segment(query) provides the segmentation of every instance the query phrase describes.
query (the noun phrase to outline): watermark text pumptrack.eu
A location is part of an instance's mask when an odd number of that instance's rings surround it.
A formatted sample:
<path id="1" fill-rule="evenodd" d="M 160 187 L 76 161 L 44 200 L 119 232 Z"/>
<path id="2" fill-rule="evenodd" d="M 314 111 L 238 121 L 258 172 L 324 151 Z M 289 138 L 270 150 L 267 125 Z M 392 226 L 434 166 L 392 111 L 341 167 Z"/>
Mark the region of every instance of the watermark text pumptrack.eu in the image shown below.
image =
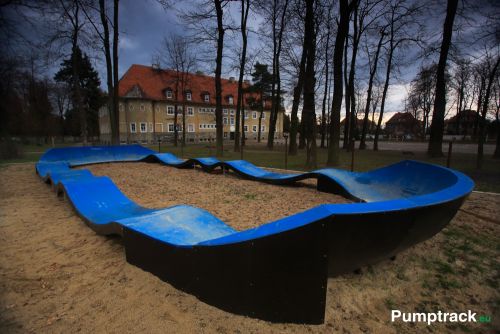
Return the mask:
<path id="1" fill-rule="evenodd" d="M 443 312 L 441 311 L 425 313 L 427 312 L 403 312 L 399 310 L 391 310 L 391 322 L 401 321 L 406 323 L 410 322 L 415 323 L 426 323 L 427 325 L 431 325 L 436 322 L 467 323 L 491 323 L 491 316 L 485 315 L 480 315 L 470 310 L 466 312 Z"/>

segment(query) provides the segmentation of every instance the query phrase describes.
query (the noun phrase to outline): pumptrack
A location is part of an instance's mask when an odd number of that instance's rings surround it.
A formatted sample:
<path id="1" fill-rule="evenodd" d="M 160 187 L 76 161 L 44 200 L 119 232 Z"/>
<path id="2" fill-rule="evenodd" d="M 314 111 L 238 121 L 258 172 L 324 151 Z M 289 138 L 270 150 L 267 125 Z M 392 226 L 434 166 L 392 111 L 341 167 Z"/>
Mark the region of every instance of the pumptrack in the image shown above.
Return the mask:
<path id="1" fill-rule="evenodd" d="M 87 225 L 99 234 L 107 235 L 116 234 L 122 236 L 128 262 L 150 272 L 179 289 L 192 294 L 204 302 L 230 312 L 275 322 L 285 322 L 319 324 L 324 321 L 327 283 L 328 277 L 339 275 L 391 257 L 404 250 L 435 235 L 449 223 L 475 185 L 470 178 L 454 170 L 435 165 L 408 160 L 366 172 L 352 172 L 327 168 L 299 174 L 270 172 L 243 160 L 223 161 L 213 158 L 181 159 L 169 153 L 157 153 L 139 145 L 109 146 L 55 148 L 47 151 L 36 165 L 36 171 L 41 178 L 52 185 L 58 194 L 64 194 Z M 244 231 L 235 230 L 207 211 L 193 206 L 179 205 L 161 209 L 151 209 L 140 206 L 125 196 L 108 176 L 95 176 L 87 169 L 72 169 L 72 167 L 89 164 L 128 161 L 156 162 L 180 168 L 191 168 L 198 166 L 209 172 L 217 168 L 231 170 L 242 177 L 258 181 L 284 185 L 310 178 L 317 178 L 317 190 L 324 192 L 339 194 L 355 201 L 348 204 L 323 204 L 299 213 Z"/>

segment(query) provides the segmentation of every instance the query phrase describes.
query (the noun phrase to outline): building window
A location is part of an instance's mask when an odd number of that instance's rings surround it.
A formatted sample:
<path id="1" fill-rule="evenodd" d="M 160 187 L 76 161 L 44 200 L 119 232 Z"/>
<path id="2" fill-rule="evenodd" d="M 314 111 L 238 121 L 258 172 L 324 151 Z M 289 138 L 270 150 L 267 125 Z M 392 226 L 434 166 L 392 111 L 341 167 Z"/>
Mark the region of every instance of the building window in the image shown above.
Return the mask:
<path id="1" fill-rule="evenodd" d="M 234 117 L 230 117 L 230 125 L 234 125 L 235 124 L 235 120 Z"/>
<path id="2" fill-rule="evenodd" d="M 153 123 L 150 122 L 149 125 L 149 132 L 153 132 Z"/>
<path id="3" fill-rule="evenodd" d="M 228 102 L 231 106 L 232 104 L 233 106 L 234 100 L 232 96 L 229 96 L 228 98 Z"/>
<path id="4" fill-rule="evenodd" d="M 252 117 L 253 119 L 257 119 L 257 112 L 255 111 L 252 112 Z"/>
<path id="5" fill-rule="evenodd" d="M 244 113 L 244 118 L 247 119 L 249 118 L 248 112 L 246 110 Z"/>
<path id="6" fill-rule="evenodd" d="M 226 125 L 228 124 L 228 119 L 229 118 L 225 117 L 223 119 L 223 124 Z"/>
<path id="7" fill-rule="evenodd" d="M 205 94 L 204 97 L 204 102 L 205 102 L 209 103 L 210 101 L 210 95 L 209 94 Z"/>
<path id="8" fill-rule="evenodd" d="M 170 115 L 174 115 L 174 107 L 172 106 L 167 106 L 167 114 Z"/>
<path id="9" fill-rule="evenodd" d="M 194 124 L 188 124 L 188 132 L 195 132 L 195 128 Z"/>
<path id="10" fill-rule="evenodd" d="M 263 112 L 262 115 L 262 119 L 265 119 L 266 112 Z"/>
<path id="11" fill-rule="evenodd" d="M 248 132 L 248 125 L 244 125 L 244 132 Z"/>
<path id="12" fill-rule="evenodd" d="M 252 128 L 252 132 L 257 132 L 257 125 L 253 125 Z"/>
<path id="13" fill-rule="evenodd" d="M 223 114 L 226 115 L 228 114 L 228 109 L 223 109 Z"/>
<path id="14" fill-rule="evenodd" d="M 192 100 L 192 96 L 191 92 L 187 92 L 186 95 L 186 99 L 187 101 L 191 101 Z"/>
<path id="15" fill-rule="evenodd" d="M 144 104 L 141 104 L 140 106 L 140 110 L 143 111 L 145 111 L 145 107 Z"/>
<path id="16" fill-rule="evenodd" d="M 194 116 L 194 111 L 193 107 L 187 107 L 187 115 L 190 116 Z"/>
<path id="17" fill-rule="evenodd" d="M 136 123 L 130 123 L 130 132 L 132 133 L 136 133 Z"/>
<path id="18" fill-rule="evenodd" d="M 265 132 L 265 125 L 262 125 L 261 128 L 261 132 Z"/>
<path id="19" fill-rule="evenodd" d="M 235 110 L 234 109 L 230 109 L 230 115 L 234 115 L 235 114 Z"/>
<path id="20" fill-rule="evenodd" d="M 129 106 L 129 110 L 132 111 L 133 111 L 133 106 L 131 103 Z"/>
<path id="21" fill-rule="evenodd" d="M 147 124 L 148 123 L 142 122 L 140 124 L 140 132 L 142 133 L 147 132 Z"/>
<path id="22" fill-rule="evenodd" d="M 172 90 L 169 89 L 165 91 L 166 98 L 171 99 L 173 96 Z"/>
<path id="23" fill-rule="evenodd" d="M 228 137 L 228 133 L 226 132 L 223 133 L 224 138 L 227 138 Z"/>
<path id="24" fill-rule="evenodd" d="M 177 124 L 177 130 L 178 132 L 182 132 L 183 130 L 182 124 Z"/>
<path id="25" fill-rule="evenodd" d="M 121 102 L 119 105 L 119 109 L 120 111 L 124 111 L 124 106 Z"/>
<path id="26" fill-rule="evenodd" d="M 174 124 L 172 123 L 168 123 L 168 132 L 174 132 Z"/>

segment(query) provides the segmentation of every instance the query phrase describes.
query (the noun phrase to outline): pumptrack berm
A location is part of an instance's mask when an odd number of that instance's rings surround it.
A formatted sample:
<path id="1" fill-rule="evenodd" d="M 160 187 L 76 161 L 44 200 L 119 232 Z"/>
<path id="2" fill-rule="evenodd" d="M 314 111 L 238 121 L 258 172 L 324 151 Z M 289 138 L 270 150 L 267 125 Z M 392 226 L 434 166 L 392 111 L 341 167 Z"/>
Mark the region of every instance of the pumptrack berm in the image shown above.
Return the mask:
<path id="1" fill-rule="evenodd" d="M 299 174 L 270 172 L 243 160 L 223 161 L 214 158 L 180 159 L 169 153 L 157 153 L 139 145 L 56 148 L 48 150 L 36 165 L 36 172 L 60 194 L 64 194 L 87 225 L 99 234 L 122 236 L 128 262 L 150 272 L 179 289 L 194 295 L 201 300 L 226 311 L 275 322 L 285 322 L 319 324 L 324 321 L 327 284 L 328 277 L 350 272 L 364 266 L 389 258 L 406 249 L 435 235 L 449 223 L 475 185 L 470 178 L 454 170 L 431 164 L 407 160 L 367 172 L 352 172 L 327 168 Z M 292 184 L 302 179 L 316 178 L 318 191 L 344 195 L 355 202 L 347 204 L 323 204 L 299 213 L 244 231 L 235 230 L 207 211 L 188 205 L 178 205 L 161 209 L 153 209 L 140 206 L 125 196 L 108 176 L 93 176 L 89 170 L 71 168 L 89 164 L 128 161 L 157 162 L 180 168 L 191 168 L 199 166 L 208 173 L 216 168 L 230 170 L 245 178 L 275 184 Z"/>

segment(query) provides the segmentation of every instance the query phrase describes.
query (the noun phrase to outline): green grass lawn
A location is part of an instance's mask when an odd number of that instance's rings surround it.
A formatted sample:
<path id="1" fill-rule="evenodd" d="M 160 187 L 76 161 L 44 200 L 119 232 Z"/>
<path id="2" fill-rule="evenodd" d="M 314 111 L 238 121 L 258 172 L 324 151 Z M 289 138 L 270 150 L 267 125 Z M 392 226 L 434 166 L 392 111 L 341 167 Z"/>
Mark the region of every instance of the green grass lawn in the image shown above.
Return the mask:
<path id="1" fill-rule="evenodd" d="M 500 193 L 500 160 L 492 159 L 490 155 L 486 155 L 482 170 L 476 170 L 475 166 L 476 160 L 476 154 L 454 153 L 451 162 L 451 167 L 467 174 L 476 182 L 476 190 L 496 192 Z M 423 152 L 414 152 L 410 155 L 406 155 L 399 151 L 378 151 L 366 150 L 354 152 L 354 171 L 364 171 L 380 167 L 406 159 L 422 161 L 446 166 L 446 157 L 430 158 Z M 243 159 L 247 160 L 259 166 L 285 169 L 285 154 L 283 146 L 278 146 L 272 152 L 264 146 L 250 145 L 244 149 Z M 183 148 L 170 145 L 161 144 L 161 152 L 170 152 L 180 157 L 186 158 L 215 156 L 215 145 L 189 145 Z M 20 158 L 9 160 L 0 160 L 0 164 L 30 162 L 37 161 L 43 152 L 51 146 L 41 146 L 31 145 L 23 147 L 24 156 Z M 305 170 L 305 158 L 306 154 L 304 150 L 300 150 L 297 156 L 288 156 L 288 170 Z M 341 150 L 340 165 L 336 168 L 345 169 L 350 169 L 351 161 L 351 153 Z M 224 148 L 224 155 L 220 160 L 236 160 L 241 158 L 240 152 L 233 152 L 232 145 Z M 318 149 L 318 168 L 326 167 L 327 149 Z M 159 145 L 152 145 L 148 147 L 156 151 Z"/>

